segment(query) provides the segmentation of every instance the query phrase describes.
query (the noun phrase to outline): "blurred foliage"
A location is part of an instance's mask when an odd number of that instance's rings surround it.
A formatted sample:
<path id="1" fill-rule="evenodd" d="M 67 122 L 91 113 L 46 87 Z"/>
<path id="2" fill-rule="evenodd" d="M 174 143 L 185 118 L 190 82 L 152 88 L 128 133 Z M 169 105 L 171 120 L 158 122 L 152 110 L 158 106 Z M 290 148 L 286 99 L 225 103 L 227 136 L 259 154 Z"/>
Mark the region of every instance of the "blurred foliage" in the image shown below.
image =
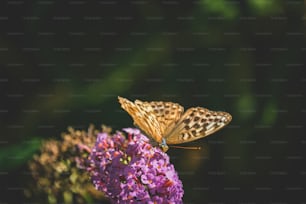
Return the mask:
<path id="1" fill-rule="evenodd" d="M 191 1 L 148 1 L 98 1 L 81 3 L 60 1 L 49 4 L 42 1 L 17 3 L 11 2 L 1 8 L 0 59 L 1 65 L 0 89 L 1 95 L 0 120 L 1 136 L 0 165 L 4 194 L 16 203 L 23 199 L 22 193 L 7 189 L 23 188 L 30 179 L 26 171 L 26 161 L 32 158 L 33 152 L 39 148 L 40 141 L 52 137 L 56 140 L 60 139 L 59 135 L 68 126 L 85 130 L 86 125 L 93 122 L 97 124 L 106 123 L 117 129 L 133 124 L 128 115 L 121 110 L 117 100 L 118 94 L 131 99 L 176 101 L 187 108 L 193 106 L 202 106 L 210 109 L 227 111 L 233 115 L 233 121 L 228 127 L 208 138 L 191 144 L 195 146 L 206 144 L 205 151 L 188 152 L 172 149 L 169 153 L 184 182 L 186 202 L 204 202 L 215 201 L 221 197 L 228 200 L 233 199 L 240 202 L 246 199 L 259 202 L 263 195 L 258 192 L 253 192 L 248 188 L 270 184 L 273 188 L 265 199 L 278 198 L 280 192 L 278 188 L 288 185 L 299 186 L 301 179 L 289 177 L 281 179 L 270 176 L 269 172 L 278 169 L 285 171 L 290 175 L 301 175 L 302 162 L 296 163 L 286 158 L 290 155 L 304 155 L 301 146 L 306 143 L 300 133 L 304 125 L 305 105 L 305 77 L 304 73 L 305 57 L 305 1 L 275 1 L 253 0 L 241 1 L 209 0 Z M 241 186 L 240 191 L 225 191 L 223 186 Z M 256 175 L 247 177 L 239 172 L 256 172 Z M 63 191 L 63 197 L 70 197 L 69 193 Z M 190 161 L 183 162 L 190 156 Z"/>
<path id="2" fill-rule="evenodd" d="M 237 17 L 239 8 L 236 6 L 234 2 L 230 2 L 225 0 L 217 0 L 213 1 L 201 0 L 202 7 L 201 9 L 203 13 L 203 10 L 208 12 L 209 13 L 214 14 L 218 16 L 223 17 L 226 19 L 233 19 Z"/>
<path id="3" fill-rule="evenodd" d="M 267 0 L 249 0 L 248 2 L 250 6 L 250 7 L 254 12 L 257 15 L 274 15 L 283 11 L 282 5 L 277 1 L 275 0 L 265 1 Z"/>
<path id="4" fill-rule="evenodd" d="M 0 150 L 0 167 L 1 165 L 3 171 L 6 171 L 10 169 L 15 168 L 21 164 L 27 161 L 39 147 L 41 143 L 39 138 L 32 138 L 32 140 L 25 142 L 16 144 L 9 147 L 5 147 Z"/>

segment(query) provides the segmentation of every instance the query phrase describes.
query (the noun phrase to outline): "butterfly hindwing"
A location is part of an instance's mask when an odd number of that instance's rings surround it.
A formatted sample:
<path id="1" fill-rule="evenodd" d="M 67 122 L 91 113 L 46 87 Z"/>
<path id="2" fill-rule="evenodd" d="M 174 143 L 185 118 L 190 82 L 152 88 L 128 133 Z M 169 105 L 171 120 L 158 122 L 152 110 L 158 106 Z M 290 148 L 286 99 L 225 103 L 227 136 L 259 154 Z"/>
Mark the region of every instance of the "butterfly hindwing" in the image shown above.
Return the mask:
<path id="1" fill-rule="evenodd" d="M 136 105 L 141 106 L 145 109 L 152 110 L 160 126 L 162 135 L 164 135 L 165 131 L 168 127 L 172 127 L 181 117 L 184 111 L 184 108 L 177 103 L 167 102 L 157 101 L 147 102 L 143 102 L 139 100 L 136 100 L 135 103 Z"/>
<path id="2" fill-rule="evenodd" d="M 211 111 L 207 109 L 200 107 L 194 107 L 196 108 L 191 108 L 187 110 L 181 118 L 173 128 L 167 130 L 165 137 L 167 144 L 178 144 L 188 142 L 202 138 L 207 136 L 215 132 L 223 127 L 228 124 L 231 120 L 231 115 L 225 112 L 221 112 Z"/>
<path id="3" fill-rule="evenodd" d="M 152 110 L 153 109 L 147 108 L 142 107 L 144 106 L 137 105 L 134 103 L 124 98 L 120 97 L 118 97 L 120 103 L 122 108 L 129 113 L 129 115 L 133 118 L 134 122 L 135 125 L 145 132 L 148 136 L 152 137 L 155 141 L 160 143 L 162 140 L 162 136 L 161 129 L 159 123 Z"/>

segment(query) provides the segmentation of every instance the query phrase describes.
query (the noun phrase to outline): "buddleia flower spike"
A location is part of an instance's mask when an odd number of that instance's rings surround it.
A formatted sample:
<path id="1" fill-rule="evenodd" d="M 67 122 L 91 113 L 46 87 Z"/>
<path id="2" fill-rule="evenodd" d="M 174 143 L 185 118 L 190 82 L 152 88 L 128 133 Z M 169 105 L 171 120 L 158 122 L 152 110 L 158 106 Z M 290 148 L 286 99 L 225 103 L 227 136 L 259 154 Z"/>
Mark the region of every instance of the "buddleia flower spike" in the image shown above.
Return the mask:
<path id="1" fill-rule="evenodd" d="M 89 159 L 89 170 L 94 185 L 97 189 L 105 193 L 112 203 L 128 204 L 135 203 L 142 204 L 153 203 L 168 203 L 173 204 L 182 203 L 183 191 L 182 183 L 179 179 L 173 165 L 170 163 L 169 156 L 158 148 L 152 146 L 149 142 L 148 138 L 141 134 L 138 129 L 127 128 L 123 130 L 128 134 L 128 140 L 121 131 L 111 135 L 104 133 L 99 134 L 95 145 L 91 152 Z"/>

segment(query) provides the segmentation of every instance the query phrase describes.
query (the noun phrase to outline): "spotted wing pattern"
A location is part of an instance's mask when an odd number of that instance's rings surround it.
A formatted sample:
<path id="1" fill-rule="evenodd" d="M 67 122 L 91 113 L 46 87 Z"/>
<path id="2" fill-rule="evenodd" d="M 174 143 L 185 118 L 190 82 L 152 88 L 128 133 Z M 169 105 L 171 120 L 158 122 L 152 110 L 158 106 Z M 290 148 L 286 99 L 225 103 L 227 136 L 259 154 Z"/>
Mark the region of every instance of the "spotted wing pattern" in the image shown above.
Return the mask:
<path id="1" fill-rule="evenodd" d="M 170 128 L 166 130 L 166 132 L 164 136 L 166 140 L 167 144 L 178 144 L 188 142 L 202 138 L 207 136 L 217 131 L 222 128 L 230 122 L 232 118 L 230 114 L 225 112 L 215 111 L 211 111 L 207 109 L 200 107 L 195 107 L 187 110 L 181 118 L 176 124 L 175 126 Z"/>
<path id="2" fill-rule="evenodd" d="M 167 128 L 172 127 L 173 127 L 180 118 L 184 111 L 184 108 L 177 103 L 167 102 L 157 101 L 147 102 L 143 102 L 139 100 L 136 100 L 134 104 L 143 108 L 141 109 L 153 111 L 154 115 L 156 118 L 160 126 L 162 136 L 163 135 L 164 135 Z"/>

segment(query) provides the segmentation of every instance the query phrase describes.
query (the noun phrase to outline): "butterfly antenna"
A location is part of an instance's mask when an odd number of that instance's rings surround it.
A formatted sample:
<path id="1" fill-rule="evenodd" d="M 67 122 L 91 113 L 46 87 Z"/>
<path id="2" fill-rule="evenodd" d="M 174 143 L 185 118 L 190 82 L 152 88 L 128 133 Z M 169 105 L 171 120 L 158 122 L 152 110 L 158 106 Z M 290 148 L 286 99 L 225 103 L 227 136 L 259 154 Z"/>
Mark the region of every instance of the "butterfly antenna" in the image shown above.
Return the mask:
<path id="1" fill-rule="evenodd" d="M 201 150 L 201 147 L 195 147 L 181 146 L 172 146 L 172 145 L 169 147 L 180 149 L 196 150 Z"/>

